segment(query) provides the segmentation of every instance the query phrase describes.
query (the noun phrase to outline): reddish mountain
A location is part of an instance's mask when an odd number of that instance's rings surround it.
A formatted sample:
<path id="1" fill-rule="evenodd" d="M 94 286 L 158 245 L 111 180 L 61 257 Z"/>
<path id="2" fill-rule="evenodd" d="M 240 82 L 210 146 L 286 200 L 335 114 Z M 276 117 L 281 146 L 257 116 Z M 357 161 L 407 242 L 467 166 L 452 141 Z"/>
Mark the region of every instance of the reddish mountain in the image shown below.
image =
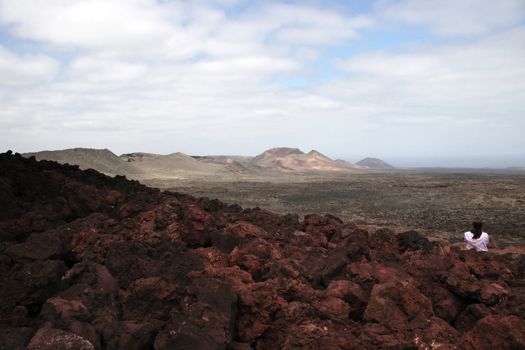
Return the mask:
<path id="1" fill-rule="evenodd" d="M 251 163 L 261 167 L 277 169 L 278 170 L 294 172 L 329 172 L 334 171 L 338 172 L 343 171 L 355 171 L 355 167 L 349 163 L 343 163 L 340 161 L 335 161 L 317 151 L 313 150 L 308 153 L 305 153 L 296 148 L 283 148 L 270 149 L 257 156 L 252 159 Z"/>
<path id="2" fill-rule="evenodd" d="M 297 215 L 278 215 L 261 209 L 244 209 L 215 200 L 155 190 L 121 177 L 112 178 L 93 171 L 46 161 L 38 161 L 7 153 L 0 155 L 0 272 L 0 349 L 333 349 L 520 349 L 525 348 L 525 253 L 515 247 L 515 253 L 501 254 L 464 251 L 439 241 L 430 241 L 415 231 L 396 234 L 387 229 L 365 230 L 330 215 L 311 214 L 300 220 Z"/>

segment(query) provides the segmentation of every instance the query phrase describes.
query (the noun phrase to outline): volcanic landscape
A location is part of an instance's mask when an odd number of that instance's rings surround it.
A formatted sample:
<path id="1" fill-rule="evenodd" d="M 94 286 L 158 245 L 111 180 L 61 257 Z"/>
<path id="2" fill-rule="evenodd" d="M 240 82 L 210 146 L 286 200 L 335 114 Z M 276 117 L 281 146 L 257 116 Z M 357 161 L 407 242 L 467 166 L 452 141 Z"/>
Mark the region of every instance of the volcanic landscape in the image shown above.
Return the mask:
<path id="1" fill-rule="evenodd" d="M 68 150 L 82 165 L 64 165 L 45 159 L 41 154 L 25 155 L 5 153 L 0 158 L 0 349 L 421 349 L 525 349 L 525 250 L 523 246 L 523 175 L 506 174 L 422 174 L 380 169 L 330 159 L 316 151 L 307 152 L 283 148 L 270 150 L 253 159 L 211 157 L 197 158 L 179 154 L 164 156 L 136 153 L 115 158 L 106 151 Z M 446 239 L 448 233 L 467 229 L 473 214 L 488 220 L 487 231 L 500 233 L 508 247 L 484 253 L 468 251 Z M 191 167 L 192 172 L 171 173 L 166 166 L 168 160 Z M 173 190 L 163 191 L 126 178 L 134 178 L 150 185 Z M 255 209 L 238 205 L 260 204 Z M 97 165 L 89 163 L 95 153 Z M 189 192 L 209 197 L 193 197 Z M 216 172 L 210 177 L 209 166 Z"/>

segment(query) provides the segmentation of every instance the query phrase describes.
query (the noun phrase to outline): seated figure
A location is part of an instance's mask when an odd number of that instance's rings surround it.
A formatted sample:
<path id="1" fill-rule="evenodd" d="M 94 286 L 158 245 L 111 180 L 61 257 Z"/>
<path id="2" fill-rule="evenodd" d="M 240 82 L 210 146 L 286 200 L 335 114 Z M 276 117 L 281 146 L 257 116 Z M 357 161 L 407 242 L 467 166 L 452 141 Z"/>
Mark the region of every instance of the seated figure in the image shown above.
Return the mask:
<path id="1" fill-rule="evenodd" d="M 488 251 L 489 235 L 482 230 L 483 225 L 481 221 L 476 219 L 472 224 L 473 227 L 471 231 L 464 232 L 464 237 L 466 244 L 466 249 L 475 249 L 478 251 Z"/>

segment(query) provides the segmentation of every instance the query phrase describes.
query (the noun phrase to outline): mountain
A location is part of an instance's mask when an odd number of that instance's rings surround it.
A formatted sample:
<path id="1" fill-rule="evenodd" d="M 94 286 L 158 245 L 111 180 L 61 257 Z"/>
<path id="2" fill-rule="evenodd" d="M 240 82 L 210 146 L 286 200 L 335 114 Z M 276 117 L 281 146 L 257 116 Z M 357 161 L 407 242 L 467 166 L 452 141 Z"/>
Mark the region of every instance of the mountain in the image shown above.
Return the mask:
<path id="1" fill-rule="evenodd" d="M 220 162 L 210 158 L 204 157 L 193 157 L 180 152 L 164 155 L 153 154 L 137 152 L 137 153 L 122 154 L 121 158 L 127 162 L 132 164 L 146 174 L 151 178 L 163 178 L 180 177 L 183 175 L 211 175 L 221 173 L 230 173 L 232 171 L 226 162 Z"/>
<path id="2" fill-rule="evenodd" d="M 127 162 L 107 149 L 74 148 L 70 149 L 51 151 L 45 151 L 22 154 L 26 157 L 34 156 L 38 160 L 46 160 L 55 161 L 62 164 L 78 165 L 82 169 L 93 169 L 109 175 L 137 175 L 141 173 L 140 169 L 137 168 Z"/>
<path id="3" fill-rule="evenodd" d="M 128 162 L 132 162 L 134 161 L 141 160 L 152 157 L 158 156 L 158 154 L 147 153 L 141 152 L 135 152 L 133 153 L 122 154 L 120 157 L 120 158 Z"/>
<path id="4" fill-rule="evenodd" d="M 356 165 L 376 170 L 392 170 L 396 168 L 380 159 L 368 157 L 356 163 Z"/>
<path id="5" fill-rule="evenodd" d="M 279 147 L 270 149 L 253 158 L 250 163 L 262 167 L 271 168 L 283 171 L 296 172 L 323 172 L 334 171 L 338 172 L 355 170 L 355 167 L 350 163 L 343 163 L 340 161 L 335 161 L 315 150 L 305 153 L 296 148 Z"/>
<path id="6" fill-rule="evenodd" d="M 139 152 L 128 153 L 118 156 L 106 149 L 75 148 L 71 149 L 52 151 L 46 151 L 24 154 L 25 157 L 35 156 L 36 160 L 49 160 L 64 164 L 78 165 L 82 169 L 93 169 L 108 175 L 124 175 L 130 178 L 141 180 L 158 178 L 162 179 L 185 178 L 189 176 L 205 176 L 236 173 L 244 171 L 245 167 L 230 160 L 217 160 L 206 157 L 193 157 L 179 152 L 167 155 Z"/>
<path id="7" fill-rule="evenodd" d="M 304 153 L 297 148 L 277 147 L 279 148 L 275 148 L 269 149 L 258 155 L 254 157 L 251 161 L 251 163 L 262 167 L 274 167 L 277 161 L 288 156 L 293 155 L 303 155 Z"/>
<path id="8" fill-rule="evenodd" d="M 218 155 L 214 156 L 191 156 L 180 152 L 164 155 L 141 152 L 126 153 L 118 156 L 107 149 L 96 149 L 80 148 L 52 151 L 46 151 L 24 154 L 25 157 L 35 156 L 36 160 L 50 160 L 65 164 L 77 165 L 82 169 L 93 169 L 108 175 L 124 175 L 130 178 L 139 180 L 154 179 L 182 179 L 192 177 L 228 177 L 240 175 L 253 176 L 278 176 L 282 172 L 305 174 L 321 172 L 356 172 L 359 168 L 352 164 L 341 160 L 333 160 L 314 149 L 306 154 L 297 148 L 280 147 L 269 149 L 255 157 Z"/>
<path id="9" fill-rule="evenodd" d="M 339 164 L 340 166 L 355 169 L 360 167 L 354 164 L 345 160 L 340 159 L 336 159 L 335 162 Z"/>
<path id="10" fill-rule="evenodd" d="M 229 162 L 233 161 L 244 164 L 249 162 L 255 157 L 247 156 L 226 155 L 211 155 L 207 156 L 201 156 L 203 157 L 195 156 L 192 157 L 196 158 L 212 158 L 219 161 L 224 161 Z"/>
<path id="11" fill-rule="evenodd" d="M 246 173 L 250 172 L 248 161 L 253 157 L 233 156 L 192 156 L 192 158 L 196 159 L 202 162 L 212 163 L 220 165 L 226 168 L 233 173 Z"/>

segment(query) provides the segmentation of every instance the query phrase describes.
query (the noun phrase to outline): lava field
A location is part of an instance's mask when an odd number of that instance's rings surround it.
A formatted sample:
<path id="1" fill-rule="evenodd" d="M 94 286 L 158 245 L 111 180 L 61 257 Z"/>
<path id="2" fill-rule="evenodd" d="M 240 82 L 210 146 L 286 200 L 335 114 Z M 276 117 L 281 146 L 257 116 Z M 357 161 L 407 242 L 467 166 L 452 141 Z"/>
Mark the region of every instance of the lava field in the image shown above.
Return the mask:
<path id="1" fill-rule="evenodd" d="M 430 241 L 415 230 L 396 234 L 388 228 L 366 230 L 351 222 L 347 223 L 332 215 L 281 215 L 257 208 L 247 209 L 215 200 L 149 188 L 120 176 L 112 178 L 91 170 L 30 158 L 8 152 L 0 156 L 0 349 L 214 349 L 243 350 L 256 349 L 525 349 L 525 253 L 505 252 L 478 253 L 451 246 L 446 241 Z"/>

